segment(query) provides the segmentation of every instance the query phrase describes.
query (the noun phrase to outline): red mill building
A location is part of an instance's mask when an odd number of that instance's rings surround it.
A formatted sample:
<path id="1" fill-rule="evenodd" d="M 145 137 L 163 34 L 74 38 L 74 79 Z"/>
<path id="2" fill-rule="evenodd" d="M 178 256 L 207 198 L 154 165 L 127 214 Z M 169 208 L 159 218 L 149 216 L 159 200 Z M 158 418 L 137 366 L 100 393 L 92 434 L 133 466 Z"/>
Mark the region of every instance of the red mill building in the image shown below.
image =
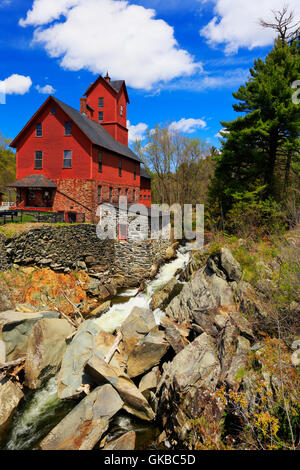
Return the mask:
<path id="1" fill-rule="evenodd" d="M 127 195 L 128 203 L 139 202 L 149 207 L 151 206 L 151 181 L 149 175 L 140 167 L 141 161 L 128 146 L 127 111 L 128 96 L 125 81 L 111 81 L 108 75 L 104 78 L 100 76 L 88 89 L 80 102 L 80 112 L 52 96 L 47 99 L 10 145 L 17 150 L 17 181 L 10 186 L 17 188 L 17 205 L 18 209 L 63 212 L 67 222 L 93 221 L 97 206 L 103 202 L 118 203 L 120 195 Z"/>

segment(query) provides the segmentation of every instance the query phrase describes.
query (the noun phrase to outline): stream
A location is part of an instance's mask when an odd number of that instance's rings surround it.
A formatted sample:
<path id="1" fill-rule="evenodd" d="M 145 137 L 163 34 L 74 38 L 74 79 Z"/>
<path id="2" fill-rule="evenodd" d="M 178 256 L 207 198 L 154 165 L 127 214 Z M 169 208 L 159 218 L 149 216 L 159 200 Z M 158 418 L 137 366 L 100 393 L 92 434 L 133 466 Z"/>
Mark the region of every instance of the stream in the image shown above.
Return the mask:
<path id="1" fill-rule="evenodd" d="M 20 407 L 14 414 L 4 449 L 13 450 L 19 450 L 34 449 L 38 444 L 71 410 L 77 404 L 75 400 L 60 401 L 57 397 L 57 377 L 52 377 L 43 388 L 27 394 Z M 121 326 L 134 307 L 148 308 L 154 293 L 164 287 L 179 269 L 183 269 L 189 261 L 189 250 L 181 246 L 177 252 L 176 259 L 162 266 L 154 279 L 147 282 L 145 290 L 137 295 L 138 289 L 127 289 L 117 295 L 113 300 L 110 310 L 94 322 L 108 333 L 112 333 Z M 114 431 L 114 435 L 121 431 L 134 430 L 137 434 L 136 450 L 145 449 L 157 436 L 158 431 L 155 425 L 139 421 L 123 412 L 119 412 L 113 419 L 112 427 Z M 158 325 L 164 313 L 158 309 L 153 312 Z"/>

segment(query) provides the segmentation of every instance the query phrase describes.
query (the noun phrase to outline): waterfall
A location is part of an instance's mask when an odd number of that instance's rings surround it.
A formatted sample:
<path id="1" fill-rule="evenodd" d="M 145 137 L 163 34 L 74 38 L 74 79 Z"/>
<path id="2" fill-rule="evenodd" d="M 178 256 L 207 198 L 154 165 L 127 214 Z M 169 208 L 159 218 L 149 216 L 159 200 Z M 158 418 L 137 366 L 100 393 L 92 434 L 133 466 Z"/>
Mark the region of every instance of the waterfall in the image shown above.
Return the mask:
<path id="1" fill-rule="evenodd" d="M 5 449 L 14 450 L 31 449 L 41 441 L 70 410 L 74 407 L 76 402 L 74 400 L 60 401 L 57 395 L 57 377 L 53 377 L 47 383 L 44 388 L 29 393 L 20 409 L 14 414 L 7 441 L 5 445 Z M 155 278 L 147 283 L 145 291 L 137 295 L 138 289 L 129 289 L 121 293 L 118 300 L 112 306 L 108 312 L 94 322 L 107 332 L 111 332 L 120 327 L 131 312 L 134 307 L 148 308 L 152 297 L 155 292 L 163 288 L 176 273 L 178 270 L 183 268 L 189 262 L 189 252 L 184 248 L 179 248 L 176 259 L 162 266 L 159 272 Z M 156 320 L 158 324 L 164 313 L 158 309 L 154 313 Z M 127 301 L 120 303 L 120 297 L 129 298 Z M 131 418 L 126 418 L 127 422 Z"/>
<path id="2" fill-rule="evenodd" d="M 111 333 L 121 326 L 131 312 L 134 307 L 149 308 L 152 296 L 157 291 L 162 289 L 170 280 L 175 275 L 178 270 L 183 268 L 189 262 L 189 252 L 184 248 L 179 248 L 176 259 L 162 266 L 157 276 L 152 280 L 148 282 L 145 291 L 135 296 L 136 290 L 129 289 L 129 290 L 122 293 L 122 296 L 127 297 L 133 296 L 127 302 L 123 303 L 118 302 L 113 305 L 106 314 L 102 315 L 100 318 L 95 320 L 95 323 L 105 331 Z M 160 319 L 164 313 L 157 309 L 154 313 L 157 323 L 159 323 Z"/>

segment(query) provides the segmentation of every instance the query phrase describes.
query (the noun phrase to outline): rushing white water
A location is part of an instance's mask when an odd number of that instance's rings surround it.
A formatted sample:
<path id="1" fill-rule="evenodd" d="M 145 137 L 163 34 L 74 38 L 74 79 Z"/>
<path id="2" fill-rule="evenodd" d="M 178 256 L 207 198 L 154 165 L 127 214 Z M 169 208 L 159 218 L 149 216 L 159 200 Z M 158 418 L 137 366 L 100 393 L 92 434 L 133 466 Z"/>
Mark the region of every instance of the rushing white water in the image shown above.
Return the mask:
<path id="1" fill-rule="evenodd" d="M 130 298 L 127 302 L 114 304 L 106 314 L 102 315 L 99 319 L 95 320 L 95 323 L 108 333 L 111 333 L 121 326 L 131 312 L 134 307 L 148 308 L 152 297 L 155 292 L 163 288 L 170 280 L 175 275 L 177 271 L 185 266 L 189 260 L 189 253 L 185 248 L 180 248 L 177 254 L 177 258 L 173 261 L 162 266 L 157 276 L 147 284 L 145 291 L 135 296 Z M 161 318 L 165 313 L 157 309 L 154 313 L 157 323 L 159 323 Z M 125 298 L 130 296 L 134 290 L 130 289 L 122 294 Z"/>
<path id="2" fill-rule="evenodd" d="M 44 388 L 32 393 L 27 399 L 26 403 L 17 412 L 13 420 L 10 433 L 5 448 L 11 450 L 31 449 L 72 409 L 75 404 L 69 401 L 63 402 L 58 399 L 57 392 L 57 377 L 50 379 Z M 189 253 L 185 248 L 180 248 L 177 254 L 177 258 L 171 262 L 162 266 L 156 277 L 151 281 L 149 281 L 144 292 L 137 295 L 138 289 L 129 289 L 118 295 L 118 300 L 110 309 L 107 313 L 95 321 L 102 329 L 108 332 L 112 332 L 121 326 L 134 307 L 148 308 L 154 293 L 163 288 L 179 269 L 182 269 L 189 262 Z M 118 425 L 125 428 L 132 425 L 129 417 L 123 417 Z M 157 323 L 165 313 L 157 309 L 154 313 Z M 125 297 L 125 302 L 119 303 L 121 297 Z M 145 428 L 142 426 L 140 432 Z"/>
<path id="3" fill-rule="evenodd" d="M 5 448 L 9 450 L 19 450 L 32 448 L 39 439 L 39 436 L 43 436 L 49 427 L 48 432 L 53 428 L 56 423 L 53 424 L 53 418 L 57 421 L 67 413 L 72 405 L 71 403 L 63 403 L 58 399 L 57 392 L 57 388 L 58 384 L 57 377 L 53 377 L 48 382 L 45 387 L 35 392 L 27 398 L 26 402 L 16 414 L 14 417 L 9 438 Z"/>

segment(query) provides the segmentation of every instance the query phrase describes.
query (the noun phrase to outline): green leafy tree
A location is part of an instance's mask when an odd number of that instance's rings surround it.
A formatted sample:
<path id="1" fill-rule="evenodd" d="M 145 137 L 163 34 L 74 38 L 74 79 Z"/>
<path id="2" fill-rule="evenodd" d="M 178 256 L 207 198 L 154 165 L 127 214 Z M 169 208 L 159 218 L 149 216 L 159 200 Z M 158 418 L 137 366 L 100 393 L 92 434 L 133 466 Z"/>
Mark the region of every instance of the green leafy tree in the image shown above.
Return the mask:
<path id="1" fill-rule="evenodd" d="M 292 83 L 300 78 L 300 40 L 296 39 L 289 43 L 278 38 L 272 50 L 267 56 L 265 60 L 260 59 L 256 60 L 254 66 L 250 71 L 250 77 L 245 85 L 241 86 L 237 93 L 232 93 L 238 103 L 233 105 L 234 110 L 240 114 L 238 118 L 230 122 L 221 122 L 226 131 L 223 135 L 222 153 L 216 157 L 216 171 L 210 190 L 210 199 L 225 216 L 232 207 L 236 200 L 235 195 L 250 191 L 254 191 L 259 187 L 264 186 L 264 190 L 260 196 L 264 199 L 273 198 L 280 202 L 285 196 L 284 191 L 290 183 L 291 172 L 294 179 L 299 177 L 299 142 L 300 120 L 300 106 L 293 103 L 292 96 L 293 92 Z"/>
<path id="2" fill-rule="evenodd" d="M 7 184 L 12 183 L 16 178 L 16 157 L 14 152 L 9 149 L 10 140 L 4 138 L 0 133 L 0 189 L 5 192 L 5 188 Z"/>

